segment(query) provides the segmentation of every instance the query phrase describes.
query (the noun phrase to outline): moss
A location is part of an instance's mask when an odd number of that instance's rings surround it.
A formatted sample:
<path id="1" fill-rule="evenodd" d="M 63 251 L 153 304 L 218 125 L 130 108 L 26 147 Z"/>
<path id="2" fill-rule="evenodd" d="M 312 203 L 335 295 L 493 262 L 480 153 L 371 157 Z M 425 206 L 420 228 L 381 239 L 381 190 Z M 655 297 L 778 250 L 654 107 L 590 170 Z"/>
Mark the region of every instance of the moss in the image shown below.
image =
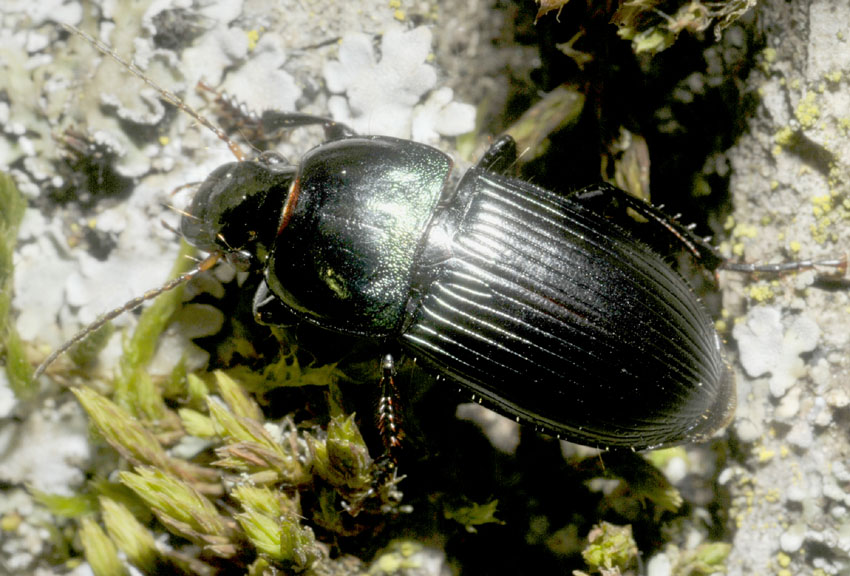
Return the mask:
<path id="1" fill-rule="evenodd" d="M 10 315 L 14 281 L 13 260 L 19 226 L 27 204 L 9 175 L 0 172 L 0 357 L 4 361 L 6 374 L 10 385 L 16 396 L 23 399 L 32 397 L 37 389 L 32 377 L 32 370 L 28 361 L 25 348 L 17 333 Z"/>
<path id="2" fill-rule="evenodd" d="M 95 362 L 99 355 L 106 345 L 114 332 L 113 324 L 107 323 L 90 334 L 83 340 L 69 350 L 66 354 L 76 366 L 85 367 Z"/>
<path id="3" fill-rule="evenodd" d="M 695 549 L 687 551 L 683 554 L 677 567 L 676 574 L 688 574 L 694 576 L 706 576 L 717 573 L 725 573 L 726 569 L 725 563 L 732 546 L 726 543 L 713 542 L 702 544 Z"/>
<path id="4" fill-rule="evenodd" d="M 42 503 L 57 515 L 85 517 L 83 527 L 90 541 L 86 556 L 106 567 L 119 549 L 133 566 L 148 572 L 164 571 L 177 574 L 211 573 L 213 567 L 204 560 L 175 556 L 151 546 L 154 532 L 163 529 L 197 544 L 205 556 L 236 565 L 259 555 L 252 567 L 258 574 L 284 570 L 307 570 L 316 563 L 330 562 L 306 520 L 343 532 L 350 530 L 351 518 L 340 516 L 342 501 L 370 496 L 379 507 L 385 491 L 370 492 L 374 479 L 371 458 L 354 421 L 336 404 L 326 433 L 318 434 L 298 429 L 290 417 L 270 423 L 248 387 L 224 372 L 186 375 L 181 363 L 164 383 L 151 379 L 146 370 L 161 334 L 181 303 L 180 290 L 160 295 L 142 315 L 137 329 L 126 345 L 120 373 L 107 395 L 86 387 L 72 390 L 101 435 L 132 468 L 120 473 L 121 483 L 130 491 L 116 498 L 113 484 L 92 484 L 82 496 L 37 495 Z M 293 351 L 284 349 L 279 359 L 258 373 L 236 370 L 249 376 L 250 387 L 262 393 L 276 381 L 292 388 L 309 385 L 327 385 L 343 375 L 332 365 L 302 367 Z M 171 455 L 166 447 L 190 435 L 205 439 L 213 446 L 217 460 L 199 463 Z M 303 511 L 298 503 L 300 491 L 328 496 L 317 501 L 317 507 Z M 185 249 L 173 274 L 182 273 L 187 259 Z M 100 530 L 92 515 L 99 511 L 106 531 Z M 234 501 L 242 509 L 234 516 L 231 511 Z M 160 528 L 147 528 L 154 517 Z M 327 510 L 335 510 L 336 519 L 331 521 Z M 323 484 L 317 491 L 312 484 L 317 481 Z"/>
<path id="5" fill-rule="evenodd" d="M 234 541 L 234 527 L 227 517 L 221 514 L 213 502 L 197 488 L 181 479 L 151 467 L 137 467 L 134 472 L 123 472 L 119 475 L 122 483 L 135 492 L 150 508 L 160 521 L 168 530 L 201 546 L 220 558 L 230 558 L 237 554 L 237 548 Z"/>
<path id="6" fill-rule="evenodd" d="M 688 459 L 687 452 L 684 447 L 678 446 L 659 450 L 653 450 L 646 455 L 647 460 L 660 470 L 662 470 L 672 459 L 679 458 L 687 462 Z"/>
<path id="7" fill-rule="evenodd" d="M 715 37 L 719 38 L 722 31 L 734 22 L 750 9 L 756 0 L 736 0 L 724 3 L 710 3 L 698 1 L 682 2 L 677 7 L 668 3 L 655 0 L 640 0 L 622 4 L 611 21 L 618 25 L 618 36 L 631 41 L 634 53 L 658 53 L 670 47 L 682 32 L 701 33 L 714 24 Z M 553 4 L 565 4 L 560 0 L 554 2 L 541 2 L 541 9 L 537 17 L 555 8 L 547 7 Z"/>
<path id="8" fill-rule="evenodd" d="M 328 526 L 327 508 L 303 512 L 298 504 L 298 489 L 312 490 L 312 472 L 340 491 L 343 498 L 368 493 L 373 480 L 372 460 L 352 417 L 340 414 L 331 420 L 326 435 L 314 435 L 297 429 L 289 418 L 276 425 L 268 421 L 258 403 L 242 384 L 220 371 L 209 376 L 214 388 L 197 375 L 184 377 L 182 401 L 196 405 L 203 398 L 199 409 L 164 404 L 158 388 L 145 372 L 145 363 L 154 350 L 147 338 L 156 340 L 174 312 L 174 302 L 156 303 L 144 314 L 151 316 L 127 347 L 129 357 L 121 365 L 135 376 L 113 392 L 115 398 L 150 394 L 158 397 L 160 420 L 152 420 L 150 409 L 129 409 L 87 387 L 73 391 L 103 437 L 133 468 L 120 474 L 121 482 L 130 489 L 150 519 L 150 512 L 167 531 L 193 542 L 220 561 L 237 561 L 259 554 L 263 562 L 254 566 L 261 570 L 305 570 L 318 561 L 328 562 L 324 549 L 316 543 L 312 529 L 303 522 L 305 512 L 322 526 Z M 107 497 L 101 497 L 99 507 L 89 495 L 67 500 L 89 505 L 73 511 L 75 516 L 100 508 L 109 540 L 122 550 L 135 567 L 167 567 L 176 574 L 210 571 L 199 558 L 190 562 L 151 549 L 150 530 L 139 521 L 128 521 L 131 508 Z M 206 466 L 169 455 L 164 445 L 190 433 L 214 443 L 217 460 Z M 334 367 L 302 370 L 292 354 L 284 354 L 284 361 L 270 369 L 287 372 L 289 382 L 315 383 L 318 374 L 331 379 L 336 373 Z M 87 517 L 85 521 L 93 543 L 108 537 Z M 230 519 L 229 505 L 223 507 L 222 496 L 240 503 L 242 511 Z M 163 435 L 162 420 L 176 420 L 176 435 Z M 43 497 L 41 501 L 57 512 L 62 511 L 56 496 Z M 336 529 L 346 531 L 345 518 L 335 521 Z M 340 495 L 335 495 L 333 509 L 339 509 Z M 321 462 L 314 462 L 316 453 L 321 455 Z M 209 395 L 214 389 L 221 400 Z M 97 543 L 98 554 L 107 557 Z M 338 494 L 324 489 L 323 494 Z"/>
<path id="9" fill-rule="evenodd" d="M 390 575 L 412 573 L 416 574 L 422 571 L 427 549 L 420 543 L 408 540 L 400 540 L 394 542 L 383 551 L 375 560 L 369 570 L 369 575 Z"/>
<path id="10" fill-rule="evenodd" d="M 591 572 L 611 573 L 616 568 L 621 573 L 629 571 L 636 567 L 638 556 L 638 550 L 632 534 L 631 526 L 619 526 L 604 522 L 594 527 L 588 535 L 588 546 L 581 552 Z"/>
<path id="11" fill-rule="evenodd" d="M 125 342 L 119 373 L 113 384 L 115 401 L 135 416 L 152 421 L 163 421 L 167 413 L 161 391 L 151 380 L 146 371 L 146 367 L 153 357 L 161 334 L 169 324 L 174 314 L 182 304 L 182 285 L 172 290 L 161 294 L 142 313 L 132 337 Z M 193 264 L 191 257 L 195 250 L 183 242 L 170 277 L 175 277 L 189 270 Z"/>
<path id="12" fill-rule="evenodd" d="M 159 554 L 153 534 L 140 523 L 128 508 L 119 502 L 106 498 L 100 498 L 100 505 L 104 524 L 111 540 L 115 543 L 118 549 L 125 553 L 131 563 L 144 573 L 154 573 L 160 564 L 158 560 Z"/>
<path id="13" fill-rule="evenodd" d="M 34 489 L 29 490 L 33 496 L 34 500 L 49 510 L 51 514 L 64 518 L 79 518 L 91 514 L 97 510 L 97 504 L 96 500 L 93 496 L 84 494 L 66 495 L 54 494 L 50 494 Z"/>
<path id="14" fill-rule="evenodd" d="M 372 480 L 371 473 L 372 461 L 367 447 L 354 421 L 354 415 L 346 417 L 334 416 L 329 423 L 326 436 L 321 440 L 311 435 L 307 439 L 313 459 L 313 464 L 315 472 L 333 486 L 352 496 L 368 490 Z"/>
<path id="15" fill-rule="evenodd" d="M 79 534 L 86 558 L 95 576 L 120 576 L 129 574 L 128 570 L 118 557 L 118 551 L 114 544 L 92 518 L 85 518 L 82 522 Z"/>
<path id="16" fill-rule="evenodd" d="M 300 571 L 306 569 L 322 556 L 323 552 L 316 544 L 314 534 L 308 526 L 303 526 L 300 521 L 300 509 L 294 502 L 266 488 L 242 487 L 234 491 L 233 495 L 241 504 L 244 511 L 235 516 L 249 540 L 261 555 L 270 561 Z"/>
<path id="17" fill-rule="evenodd" d="M 443 515 L 448 519 L 454 520 L 464 526 L 467 532 L 474 533 L 477 531 L 476 527 L 481 525 L 490 524 L 504 524 L 496 516 L 498 500 L 493 500 L 483 504 L 473 503 L 455 508 L 446 508 Z"/>
<path id="18" fill-rule="evenodd" d="M 523 113 L 521 117 L 509 127 L 505 132 L 513 137 L 516 142 L 517 150 L 524 151 L 522 162 L 528 162 L 541 155 L 545 152 L 547 139 L 552 133 L 565 128 L 577 122 L 584 108 L 585 96 L 576 87 L 566 86 L 560 86 L 547 94 L 533 106 Z"/>

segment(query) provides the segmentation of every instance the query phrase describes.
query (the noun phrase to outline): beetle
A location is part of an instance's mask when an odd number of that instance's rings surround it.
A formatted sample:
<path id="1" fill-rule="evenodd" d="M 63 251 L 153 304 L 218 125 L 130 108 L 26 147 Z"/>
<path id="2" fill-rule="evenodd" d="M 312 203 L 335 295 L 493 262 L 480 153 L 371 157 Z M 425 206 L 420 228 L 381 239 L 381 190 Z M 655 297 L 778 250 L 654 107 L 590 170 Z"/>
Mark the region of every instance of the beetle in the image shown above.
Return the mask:
<path id="1" fill-rule="evenodd" d="M 328 330 L 370 339 L 379 350 L 399 346 L 444 379 L 455 382 L 496 411 L 576 443 L 606 448 L 646 449 L 705 440 L 730 422 L 735 410 L 735 383 L 711 317 L 685 279 L 627 218 L 609 219 L 608 207 L 631 208 L 650 221 L 649 228 L 674 236 L 707 269 L 725 264 L 711 246 L 656 208 L 606 183 L 565 194 L 558 194 L 513 177 L 517 146 L 508 135 L 495 141 L 478 163 L 452 184 L 452 160 L 440 150 L 417 142 L 381 136 L 361 136 L 331 119 L 295 113 L 265 112 L 260 119 L 267 133 L 318 123 L 325 129 L 326 141 L 306 153 L 296 166 L 271 151 L 248 161 L 222 132 L 173 95 L 141 76 L 166 99 L 192 115 L 226 141 L 240 160 L 217 168 L 199 188 L 179 227 L 186 241 L 211 255 L 195 269 L 105 315 L 47 358 L 37 370 L 37 375 L 64 350 L 105 321 L 195 276 L 221 257 L 239 269 L 263 274 L 253 305 L 257 320 L 267 324 L 306 322 Z M 381 417 L 387 451 L 398 445 L 392 394 L 383 392 Z M 382 364 L 384 390 L 393 389 L 394 360 L 387 354 Z M 82 32 L 70 28 L 138 74 L 134 67 Z"/>
<path id="2" fill-rule="evenodd" d="M 319 123 L 334 131 L 330 139 L 307 153 L 296 168 L 271 155 L 219 167 L 198 190 L 180 225 L 184 238 L 201 250 L 220 253 L 239 268 L 263 270 L 263 282 L 253 302 L 257 319 L 268 324 L 310 323 L 324 329 L 372 339 L 380 350 L 396 343 L 439 375 L 459 384 L 495 410 L 572 441 L 594 446 L 644 449 L 705 439 L 727 423 L 734 411 L 736 389 L 712 320 L 687 282 L 652 247 L 603 215 L 600 209 L 613 201 L 637 208 L 654 222 L 675 226 L 663 213 L 609 185 L 600 184 L 563 196 L 509 176 L 517 151 L 509 135 L 497 141 L 456 186 L 449 185 L 452 162 L 442 151 L 419 143 L 380 136 L 359 136 L 327 119 L 266 112 L 265 125 Z M 685 228 L 676 230 L 684 240 L 692 238 Z"/>

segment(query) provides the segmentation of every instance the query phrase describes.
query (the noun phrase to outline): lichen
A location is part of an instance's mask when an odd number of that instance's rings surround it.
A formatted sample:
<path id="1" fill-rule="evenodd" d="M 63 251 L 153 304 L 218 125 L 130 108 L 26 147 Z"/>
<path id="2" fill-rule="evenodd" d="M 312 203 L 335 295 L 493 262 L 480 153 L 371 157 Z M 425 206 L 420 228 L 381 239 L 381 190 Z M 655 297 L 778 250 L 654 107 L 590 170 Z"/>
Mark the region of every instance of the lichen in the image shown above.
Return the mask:
<path id="1" fill-rule="evenodd" d="M 454 102 L 452 90 L 444 88 L 431 97 L 414 112 L 421 99 L 437 85 L 436 69 L 427 62 L 432 42 L 431 32 L 425 26 L 409 30 L 392 26 L 381 38 L 380 60 L 375 55 L 371 38 L 364 34 L 347 34 L 340 43 L 338 60 L 325 64 L 324 73 L 329 90 L 336 95 L 330 98 L 328 105 L 335 120 L 346 123 L 360 133 L 371 133 L 406 138 L 413 138 L 433 144 L 438 134 L 457 136 L 474 129 L 474 107 Z M 450 121 L 441 122 L 441 115 L 449 116 Z"/>
<path id="2" fill-rule="evenodd" d="M 795 116 L 804 129 L 812 128 L 820 116 L 821 110 L 816 102 L 817 98 L 814 92 L 808 91 L 800 101 L 795 110 Z"/>

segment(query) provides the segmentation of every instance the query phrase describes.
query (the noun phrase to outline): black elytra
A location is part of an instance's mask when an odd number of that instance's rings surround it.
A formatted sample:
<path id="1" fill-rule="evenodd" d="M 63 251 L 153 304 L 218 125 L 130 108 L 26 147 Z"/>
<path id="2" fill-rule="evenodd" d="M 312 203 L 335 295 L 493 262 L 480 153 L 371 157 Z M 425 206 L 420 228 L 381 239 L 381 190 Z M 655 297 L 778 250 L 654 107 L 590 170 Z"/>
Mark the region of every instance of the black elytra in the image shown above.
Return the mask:
<path id="1" fill-rule="evenodd" d="M 188 241 L 207 251 L 217 251 L 244 268 L 263 269 L 265 278 L 253 304 L 258 321 L 273 324 L 300 320 L 330 330 L 373 339 L 377 348 L 399 345 L 438 375 L 461 385 L 498 412 L 571 441 L 595 447 L 645 449 L 705 440 L 729 422 L 735 409 L 735 384 L 712 319 L 685 279 L 659 253 L 625 227 L 605 217 L 599 207 L 613 202 L 630 207 L 677 237 L 710 267 L 720 263 L 710 248 L 657 209 L 605 183 L 563 196 L 509 176 L 517 155 L 514 140 L 503 136 L 455 186 L 449 185 L 452 162 L 442 151 L 419 143 L 387 137 L 357 135 L 330 120 L 274 112 L 273 120 L 288 126 L 322 123 L 331 139 L 308 152 L 296 168 L 274 159 L 236 162 L 216 170 L 202 186 L 181 226 Z"/>

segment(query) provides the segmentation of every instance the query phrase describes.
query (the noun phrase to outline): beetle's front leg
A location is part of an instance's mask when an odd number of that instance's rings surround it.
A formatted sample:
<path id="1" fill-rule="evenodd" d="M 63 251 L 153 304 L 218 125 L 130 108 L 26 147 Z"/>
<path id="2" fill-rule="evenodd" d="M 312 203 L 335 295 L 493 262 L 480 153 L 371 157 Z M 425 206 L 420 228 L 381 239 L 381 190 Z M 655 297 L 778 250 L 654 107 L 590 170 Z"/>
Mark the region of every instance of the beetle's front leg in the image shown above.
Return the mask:
<path id="1" fill-rule="evenodd" d="M 260 324 L 270 326 L 293 326 L 297 324 L 297 320 L 290 308 L 285 305 L 278 297 L 271 292 L 265 279 L 263 278 L 254 296 L 252 309 L 255 321 Z"/>
<path id="2" fill-rule="evenodd" d="M 345 124 L 337 122 L 329 118 L 294 112 L 283 112 L 270 110 L 262 113 L 260 121 L 265 134 L 273 134 L 277 132 L 307 126 L 318 125 L 323 128 L 327 141 L 355 136 L 356 132 Z"/>
<path id="3" fill-rule="evenodd" d="M 323 128 L 327 140 L 334 140 L 357 135 L 355 131 L 346 125 L 335 121 L 330 118 L 310 115 L 297 112 L 287 112 L 268 110 L 258 114 L 226 93 L 217 90 L 203 83 L 198 83 L 198 89 L 214 94 L 216 102 L 222 106 L 234 119 L 237 124 L 236 128 L 242 130 L 247 126 L 260 130 L 263 138 L 269 138 L 282 131 L 306 126 L 319 125 Z"/>

